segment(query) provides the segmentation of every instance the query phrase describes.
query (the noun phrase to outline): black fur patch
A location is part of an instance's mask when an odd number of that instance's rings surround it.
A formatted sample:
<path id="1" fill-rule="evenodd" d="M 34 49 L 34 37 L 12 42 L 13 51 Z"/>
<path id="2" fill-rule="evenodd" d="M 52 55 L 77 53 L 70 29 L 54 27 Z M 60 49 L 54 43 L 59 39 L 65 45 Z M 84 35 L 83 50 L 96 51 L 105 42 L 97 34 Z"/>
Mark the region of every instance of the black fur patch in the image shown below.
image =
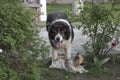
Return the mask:
<path id="1" fill-rule="evenodd" d="M 58 19 L 63 19 L 68 20 L 68 18 L 66 14 L 61 11 L 54 11 L 50 13 L 47 15 L 47 26 L 46 27 L 48 32 L 48 28 L 50 24 L 54 21 Z"/>

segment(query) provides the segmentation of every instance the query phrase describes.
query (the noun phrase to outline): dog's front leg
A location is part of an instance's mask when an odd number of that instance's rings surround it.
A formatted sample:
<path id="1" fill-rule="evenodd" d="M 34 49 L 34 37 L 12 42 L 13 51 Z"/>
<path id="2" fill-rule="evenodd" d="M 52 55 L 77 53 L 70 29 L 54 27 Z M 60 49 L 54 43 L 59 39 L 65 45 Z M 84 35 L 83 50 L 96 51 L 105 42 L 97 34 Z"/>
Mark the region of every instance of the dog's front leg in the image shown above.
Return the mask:
<path id="1" fill-rule="evenodd" d="M 66 46 L 65 51 L 66 60 L 67 59 L 71 59 L 71 46 Z"/>
<path id="2" fill-rule="evenodd" d="M 54 48 L 52 48 L 52 54 L 51 52 L 52 56 L 52 62 L 50 66 L 50 68 L 55 68 L 56 67 L 55 60 L 57 59 L 58 55 L 58 50 Z"/>
<path id="3" fill-rule="evenodd" d="M 69 46 L 65 48 L 66 61 L 65 64 L 68 70 L 68 71 L 73 72 L 75 71 L 75 67 L 73 65 L 73 60 L 71 58 L 71 46 Z"/>

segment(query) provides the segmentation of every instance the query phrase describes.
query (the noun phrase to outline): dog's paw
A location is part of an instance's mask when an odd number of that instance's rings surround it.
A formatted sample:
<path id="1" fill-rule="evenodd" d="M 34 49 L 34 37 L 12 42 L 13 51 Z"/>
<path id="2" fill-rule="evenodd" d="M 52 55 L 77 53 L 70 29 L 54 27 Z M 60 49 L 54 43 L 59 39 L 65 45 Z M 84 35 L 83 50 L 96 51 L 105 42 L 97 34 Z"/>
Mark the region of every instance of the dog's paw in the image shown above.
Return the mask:
<path id="1" fill-rule="evenodd" d="M 85 69 L 84 72 L 86 73 L 90 72 L 89 71 Z"/>
<path id="2" fill-rule="evenodd" d="M 84 69 L 83 70 L 79 70 L 79 73 L 83 74 L 81 73 L 87 73 L 89 71 Z"/>
<path id="3" fill-rule="evenodd" d="M 55 66 L 51 64 L 49 67 L 50 68 L 55 68 Z"/>
<path id="4" fill-rule="evenodd" d="M 49 67 L 49 68 L 53 68 L 62 69 L 66 70 L 65 63 L 64 65 L 64 60 L 63 59 L 59 59 L 59 60 L 52 62 L 52 63 Z"/>
<path id="5" fill-rule="evenodd" d="M 59 66 L 57 62 L 52 62 L 52 64 L 48 67 L 51 68 L 59 68 Z"/>
<path id="6" fill-rule="evenodd" d="M 77 67 L 76 70 L 76 72 L 83 73 L 87 73 L 89 71 L 87 70 L 83 67 Z"/>

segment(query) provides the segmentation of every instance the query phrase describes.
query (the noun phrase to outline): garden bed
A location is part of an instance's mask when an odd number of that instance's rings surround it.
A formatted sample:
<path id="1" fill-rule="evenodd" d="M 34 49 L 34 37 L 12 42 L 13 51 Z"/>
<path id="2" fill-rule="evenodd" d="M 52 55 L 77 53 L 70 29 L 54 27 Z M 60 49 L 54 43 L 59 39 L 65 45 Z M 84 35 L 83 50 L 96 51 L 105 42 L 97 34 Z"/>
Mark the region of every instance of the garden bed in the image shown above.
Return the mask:
<path id="1" fill-rule="evenodd" d="M 92 72 L 84 73 L 83 74 L 77 73 L 70 73 L 63 70 L 53 69 L 49 69 L 48 65 L 47 63 L 47 67 L 42 68 L 41 72 L 43 80 L 120 80 L 120 71 L 119 66 L 120 68 L 120 63 L 118 60 L 118 62 L 114 64 L 111 62 L 110 62 L 106 64 L 105 65 L 104 67 L 106 70 L 107 71 L 102 73 L 95 71 L 97 73 Z"/>

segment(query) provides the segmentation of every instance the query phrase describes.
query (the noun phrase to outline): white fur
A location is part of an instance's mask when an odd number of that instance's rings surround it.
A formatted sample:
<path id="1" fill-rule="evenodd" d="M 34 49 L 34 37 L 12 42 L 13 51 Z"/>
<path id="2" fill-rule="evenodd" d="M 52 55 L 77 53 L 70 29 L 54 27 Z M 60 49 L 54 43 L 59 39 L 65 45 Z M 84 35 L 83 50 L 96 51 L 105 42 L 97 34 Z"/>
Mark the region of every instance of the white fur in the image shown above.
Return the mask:
<path id="1" fill-rule="evenodd" d="M 60 59 L 54 62 L 52 62 L 52 66 L 51 64 L 50 68 L 54 68 L 67 70 L 64 63 L 66 62 L 62 59 Z"/>
<path id="2" fill-rule="evenodd" d="M 71 26 L 69 22 L 67 20 L 63 19 L 58 19 L 54 21 L 53 21 L 48 28 L 48 31 L 50 31 L 51 26 L 57 22 L 60 22 L 58 21 L 65 23 L 69 26 L 70 32 L 71 30 Z"/>

